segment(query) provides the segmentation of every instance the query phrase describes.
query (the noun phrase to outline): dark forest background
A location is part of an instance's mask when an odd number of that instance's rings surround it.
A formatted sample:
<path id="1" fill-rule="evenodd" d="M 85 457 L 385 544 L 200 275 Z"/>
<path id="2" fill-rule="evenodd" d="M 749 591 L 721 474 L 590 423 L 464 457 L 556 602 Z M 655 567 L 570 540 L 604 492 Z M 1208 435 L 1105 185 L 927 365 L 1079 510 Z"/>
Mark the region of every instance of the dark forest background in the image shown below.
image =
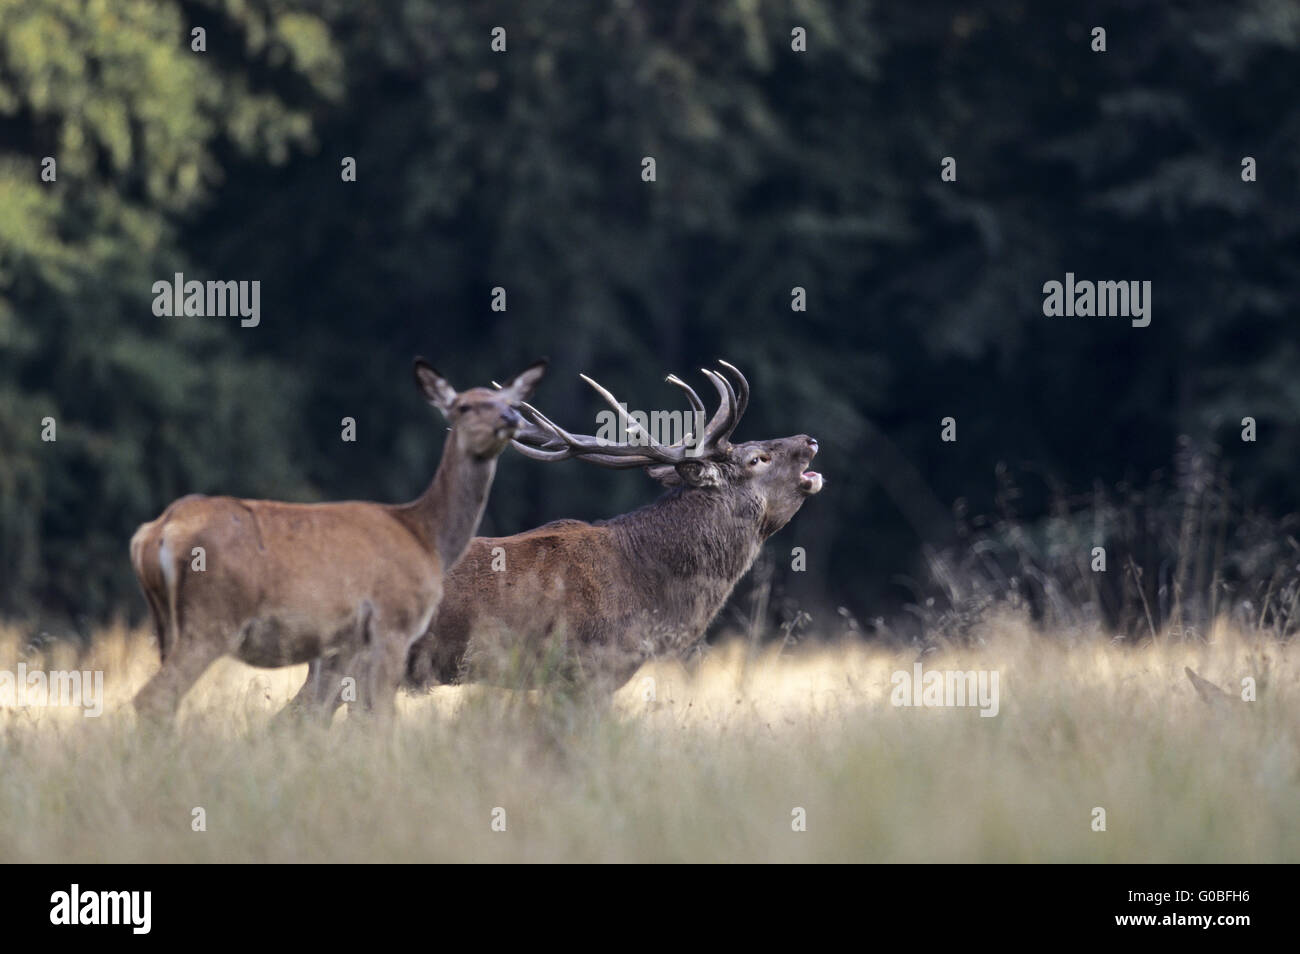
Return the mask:
<path id="1" fill-rule="evenodd" d="M 412 387 L 411 358 L 425 354 L 461 388 L 512 375 L 539 354 L 553 361 L 535 402 L 554 418 L 591 433 L 599 403 L 576 376 L 587 371 L 637 408 L 680 408 L 669 371 L 707 388 L 696 368 L 722 356 L 746 371 L 755 394 L 738 439 L 815 434 L 828 484 L 769 545 L 770 559 L 740 590 L 731 617 L 750 613 L 755 582 L 773 623 L 806 609 L 808 632 L 870 628 L 939 594 L 955 601 L 962 571 L 1007 581 L 1040 609 L 1078 597 L 1119 628 L 1175 611 L 1184 588 L 1258 599 L 1297 558 L 1300 250 L 1300 6 L 1293 2 L 847 3 L 813 0 L 432 3 L 260 0 L 0 0 L 0 614 L 81 632 L 117 614 L 144 615 L 126 554 L 133 528 L 188 491 L 294 499 L 410 499 L 435 470 L 445 428 Z M 652 499 L 658 488 L 642 475 L 528 461 L 510 451 L 502 461 L 483 532 L 509 534 L 557 517 L 602 518 Z M 190 279 L 261 280 L 261 326 L 245 329 L 230 318 L 155 318 L 151 285 L 180 271 Z M 1153 321 L 1044 318 L 1042 285 L 1070 271 L 1081 278 L 1152 281 Z M 1085 573 L 1092 546 L 1108 546 L 1108 577 Z M 940 442 L 940 418 L 957 418 L 958 441 Z M 789 571 L 793 546 L 807 549 L 808 572 Z M 342 417 L 357 419 L 357 443 L 340 441 Z M 57 182 L 40 181 L 43 156 L 57 158 Z M 356 157 L 357 182 L 340 181 L 342 157 Z M 957 182 L 940 181 L 942 157 L 957 159 Z M 791 287 L 807 289 L 807 312 L 791 311 Z M 1256 418 L 1258 441 L 1241 441 L 1242 417 Z M 641 181 L 642 157 L 656 158 L 657 182 Z M 507 289 L 508 311 L 491 310 L 492 287 Z M 57 419 L 57 443 L 40 440 L 45 416 Z M 1241 181 L 1244 156 L 1257 160 L 1258 182 Z M 807 53 L 791 51 L 793 28 L 807 29 Z M 206 29 L 206 52 L 191 51 L 192 28 Z M 496 26 L 506 28 L 506 53 L 490 49 Z M 1106 52 L 1093 51 L 1093 27 L 1106 28 Z"/>

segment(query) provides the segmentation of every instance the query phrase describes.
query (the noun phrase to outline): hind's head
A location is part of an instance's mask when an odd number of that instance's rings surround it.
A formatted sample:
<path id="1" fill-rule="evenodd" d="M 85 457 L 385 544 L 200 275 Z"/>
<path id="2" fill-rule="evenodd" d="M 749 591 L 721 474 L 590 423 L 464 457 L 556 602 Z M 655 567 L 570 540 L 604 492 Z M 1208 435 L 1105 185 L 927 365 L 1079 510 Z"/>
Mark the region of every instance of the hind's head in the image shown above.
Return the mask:
<path id="1" fill-rule="evenodd" d="M 479 459 L 489 459 L 498 456 L 518 433 L 525 423 L 516 408 L 528 399 L 545 372 L 547 362 L 543 359 L 531 365 L 498 390 L 478 386 L 458 393 L 448 381 L 420 357 L 415 363 L 414 372 L 418 389 L 428 402 L 442 411 L 450 423 L 458 448 L 464 453 Z"/>

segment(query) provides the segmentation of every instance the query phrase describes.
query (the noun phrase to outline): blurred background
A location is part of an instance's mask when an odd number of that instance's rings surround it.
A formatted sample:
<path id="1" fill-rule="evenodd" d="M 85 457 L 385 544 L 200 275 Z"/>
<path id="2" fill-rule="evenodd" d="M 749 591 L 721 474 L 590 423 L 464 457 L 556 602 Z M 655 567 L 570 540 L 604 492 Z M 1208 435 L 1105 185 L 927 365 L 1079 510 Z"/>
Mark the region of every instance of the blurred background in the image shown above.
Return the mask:
<path id="1" fill-rule="evenodd" d="M 585 370 L 637 409 L 682 408 L 669 371 L 707 388 L 696 368 L 722 356 L 746 372 L 755 394 L 737 439 L 815 434 L 828 484 L 775 539 L 723 620 L 778 635 L 908 635 L 910 623 L 939 617 L 953 626 L 990 601 L 1022 602 L 1036 615 L 1099 622 L 1121 634 L 1201 623 L 1226 609 L 1287 622 L 1296 600 L 1300 384 L 1295 306 L 1300 298 L 1300 5 L 1294 2 L 844 3 L 831 0 L 359 3 L 342 0 L 0 0 L 0 615 L 82 639 L 106 619 L 145 615 L 126 555 L 130 533 L 180 495 L 194 491 L 297 500 L 414 498 L 434 473 L 446 428 L 415 394 L 409 366 L 422 353 L 462 388 L 504 378 L 542 354 L 553 361 L 535 403 L 568 427 L 593 433 L 599 401 L 576 377 Z M 558 517 L 604 518 L 654 499 L 658 486 L 641 474 L 535 463 L 509 452 L 500 467 L 482 532 L 510 534 Z M 1152 281 L 1152 321 L 1044 318 L 1042 285 L 1070 271 L 1085 279 Z M 154 316 L 152 285 L 180 271 L 189 279 L 261 281 L 261 322 Z M 957 418 L 957 442 L 939 440 L 943 417 Z M 340 441 L 342 417 L 357 419 L 357 442 Z M 1242 417 L 1257 420 L 1258 441 L 1242 442 Z M 1257 160 L 1258 182 L 1241 181 L 1244 156 Z M 44 156 L 57 158 L 57 181 L 41 181 Z M 807 571 L 789 569 L 794 546 L 806 548 Z M 356 158 L 356 182 L 341 181 L 342 157 Z M 57 442 L 40 440 L 45 416 L 57 419 Z M 957 181 L 940 181 L 945 156 L 957 160 Z M 1106 572 L 1093 571 L 1093 546 L 1107 547 Z M 791 311 L 793 287 L 806 289 L 807 311 Z M 507 311 L 491 309 L 493 287 L 507 289 Z M 644 156 L 655 157 L 657 181 L 641 181 Z M 791 50 L 793 28 L 806 29 L 807 52 Z M 1106 28 L 1106 52 L 1092 51 L 1093 27 Z M 193 28 L 206 30 L 205 52 L 190 49 Z M 506 52 L 490 48 L 496 26 L 506 29 Z"/>

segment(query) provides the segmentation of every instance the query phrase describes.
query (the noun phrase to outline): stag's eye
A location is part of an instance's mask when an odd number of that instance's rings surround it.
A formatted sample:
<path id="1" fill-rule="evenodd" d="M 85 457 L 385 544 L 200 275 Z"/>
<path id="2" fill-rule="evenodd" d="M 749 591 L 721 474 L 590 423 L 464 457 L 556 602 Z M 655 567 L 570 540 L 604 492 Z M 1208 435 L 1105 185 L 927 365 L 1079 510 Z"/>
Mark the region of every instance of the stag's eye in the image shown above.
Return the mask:
<path id="1" fill-rule="evenodd" d="M 752 457 L 749 462 L 750 466 L 756 466 L 761 462 L 765 463 L 770 462 L 770 456 L 765 454 L 760 454 Z"/>

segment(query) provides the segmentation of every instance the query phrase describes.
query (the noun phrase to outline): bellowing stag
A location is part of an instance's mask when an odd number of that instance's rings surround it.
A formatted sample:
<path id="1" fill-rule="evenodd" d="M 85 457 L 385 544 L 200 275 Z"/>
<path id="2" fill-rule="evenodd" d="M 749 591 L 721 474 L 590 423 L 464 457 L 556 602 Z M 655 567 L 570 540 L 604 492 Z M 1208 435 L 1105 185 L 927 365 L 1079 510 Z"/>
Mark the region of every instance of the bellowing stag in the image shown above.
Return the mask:
<path id="1" fill-rule="evenodd" d="M 628 431 L 645 439 L 624 444 L 569 433 L 529 404 L 519 405 L 527 422 L 513 443 L 526 456 L 549 462 L 576 459 L 611 469 L 641 468 L 669 489 L 656 501 L 630 513 L 593 523 L 562 519 L 514 536 L 475 539 L 446 577 L 443 600 L 426 633 L 412 647 L 408 661 L 409 685 L 482 681 L 514 686 L 534 681 L 547 670 L 564 668 L 597 689 L 617 689 L 646 659 L 680 653 L 698 644 L 733 588 L 752 565 L 764 541 L 787 524 L 807 498 L 823 489 L 823 476 L 806 469 L 819 445 L 808 435 L 734 444 L 729 440 L 748 404 L 749 384 L 736 367 L 719 362 L 727 376 L 705 369 L 722 402 L 701 433 L 668 446 L 652 441 L 605 388 L 583 376 L 620 415 Z M 327 700 L 326 716 L 337 706 L 338 661 L 326 658 L 316 662 L 298 700 Z M 702 400 L 686 383 L 672 375 L 666 380 L 683 389 L 699 421 L 706 417 Z"/>
<path id="2" fill-rule="evenodd" d="M 538 674 L 535 669 L 559 664 L 610 689 L 621 685 L 646 659 L 680 653 L 698 644 L 738 581 L 750 569 L 764 541 L 790 521 L 807 498 L 823 489 L 823 476 L 807 469 L 819 445 L 808 435 L 733 444 L 730 439 L 749 401 L 749 383 L 735 367 L 720 361 L 723 374 L 704 369 L 721 402 L 701 434 L 666 447 L 640 432 L 641 441 L 619 444 L 567 432 L 528 404 L 519 409 L 529 422 L 514 443 L 523 454 L 546 462 L 576 459 L 611 469 L 641 468 L 669 489 L 659 500 L 629 513 L 594 523 L 563 519 L 515 536 L 475 539 L 447 577 L 445 597 L 426 634 L 412 648 L 407 672 L 416 684 L 481 680 L 516 684 Z M 623 419 L 629 433 L 640 430 L 613 394 L 583 376 Z M 705 418 L 703 401 L 687 383 L 672 375 L 667 380 L 684 391 L 699 421 Z"/>

